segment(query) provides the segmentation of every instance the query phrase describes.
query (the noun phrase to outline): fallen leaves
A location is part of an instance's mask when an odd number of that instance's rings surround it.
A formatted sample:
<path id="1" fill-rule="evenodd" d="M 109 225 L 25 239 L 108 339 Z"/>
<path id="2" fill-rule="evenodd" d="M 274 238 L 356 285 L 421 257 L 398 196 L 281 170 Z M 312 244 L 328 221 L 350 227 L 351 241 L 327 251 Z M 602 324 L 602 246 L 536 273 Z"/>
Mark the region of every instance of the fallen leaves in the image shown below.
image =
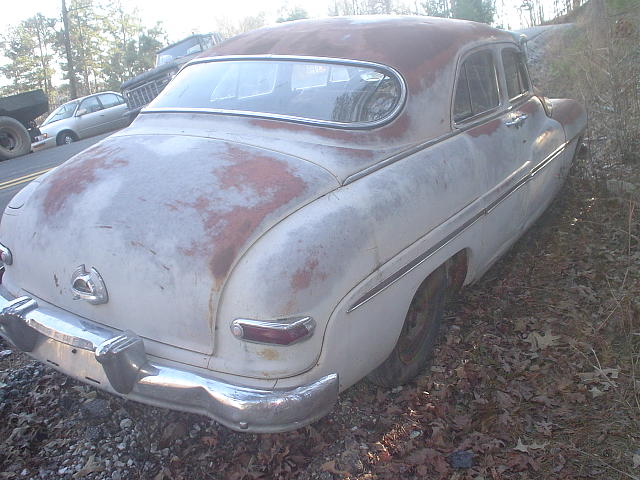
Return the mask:
<path id="1" fill-rule="evenodd" d="M 322 472 L 323 471 L 327 472 L 341 476 L 346 476 L 351 472 L 340 470 L 336 467 L 336 460 L 332 460 L 324 463 L 323 463 L 320 468 Z"/>
<path id="2" fill-rule="evenodd" d="M 524 340 L 530 344 L 530 351 L 534 352 L 558 345 L 561 336 L 557 335 L 553 335 L 552 333 L 548 332 L 542 334 L 537 332 L 531 332 L 526 336 Z"/>
<path id="3" fill-rule="evenodd" d="M 524 453 L 530 453 L 533 451 L 543 449 L 548 445 L 548 441 L 542 444 L 539 444 L 534 442 L 529 445 L 525 445 L 522 441 L 520 436 L 517 441 L 517 445 L 513 449 Z"/>

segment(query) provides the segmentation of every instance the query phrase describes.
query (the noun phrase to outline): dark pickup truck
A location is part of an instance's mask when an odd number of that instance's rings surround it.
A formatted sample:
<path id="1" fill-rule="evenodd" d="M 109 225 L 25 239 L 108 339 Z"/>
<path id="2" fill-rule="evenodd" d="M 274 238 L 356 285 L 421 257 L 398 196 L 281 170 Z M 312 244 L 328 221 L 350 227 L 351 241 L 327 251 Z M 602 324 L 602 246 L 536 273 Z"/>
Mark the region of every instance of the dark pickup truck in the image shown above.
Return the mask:
<path id="1" fill-rule="evenodd" d="M 35 121 L 37 117 L 47 112 L 49 108 L 48 99 L 42 89 L 27 92 L 0 98 L 0 160 L 11 159 L 30 152 L 31 144 L 40 133 Z"/>
<path id="2" fill-rule="evenodd" d="M 202 52 L 221 42 L 221 36 L 215 32 L 207 34 L 195 34 L 159 50 L 156 55 L 156 67 L 122 83 L 121 91 L 128 105 L 128 115 L 132 121 L 141 109 L 158 95 L 183 65 Z"/>

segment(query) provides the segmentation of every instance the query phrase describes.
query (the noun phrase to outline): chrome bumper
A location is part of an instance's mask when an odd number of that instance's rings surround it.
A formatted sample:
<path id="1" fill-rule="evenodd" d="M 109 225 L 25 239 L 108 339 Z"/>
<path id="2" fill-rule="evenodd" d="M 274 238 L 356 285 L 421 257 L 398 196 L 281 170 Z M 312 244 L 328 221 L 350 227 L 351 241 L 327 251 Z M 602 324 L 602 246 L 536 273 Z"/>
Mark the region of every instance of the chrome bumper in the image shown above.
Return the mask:
<path id="1" fill-rule="evenodd" d="M 205 415 L 234 430 L 252 432 L 279 432 L 295 429 L 319 419 L 331 410 L 338 396 L 338 374 L 328 375 L 311 384 L 287 390 L 263 390 L 239 386 L 171 366 L 163 366 L 160 361 L 148 359 L 143 340 L 132 332 L 120 332 L 102 327 L 55 307 L 39 307 L 35 299 L 28 297 L 14 298 L 0 285 L 0 334 L 21 350 L 64 373 L 97 387 L 147 404 Z"/>

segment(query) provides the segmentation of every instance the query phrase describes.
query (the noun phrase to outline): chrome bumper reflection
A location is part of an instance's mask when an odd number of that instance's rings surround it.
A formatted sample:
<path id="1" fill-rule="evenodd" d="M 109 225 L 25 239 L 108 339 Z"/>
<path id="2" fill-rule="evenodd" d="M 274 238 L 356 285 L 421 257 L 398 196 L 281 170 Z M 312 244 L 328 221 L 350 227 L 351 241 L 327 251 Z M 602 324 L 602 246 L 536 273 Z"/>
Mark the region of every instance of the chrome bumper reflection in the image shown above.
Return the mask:
<path id="1" fill-rule="evenodd" d="M 206 415 L 234 430 L 256 432 L 277 432 L 291 430 L 313 422 L 329 412 L 338 398 L 338 375 L 328 375 L 311 384 L 288 390 L 263 390 L 234 385 L 189 371 L 163 365 L 155 360 L 151 361 L 145 352 L 143 340 L 132 332 L 119 332 L 94 324 L 63 310 L 52 307 L 41 308 L 33 298 L 27 297 L 14 298 L 0 285 L 0 334 L 20 349 L 34 357 L 75 378 L 98 387 L 148 404 Z"/>

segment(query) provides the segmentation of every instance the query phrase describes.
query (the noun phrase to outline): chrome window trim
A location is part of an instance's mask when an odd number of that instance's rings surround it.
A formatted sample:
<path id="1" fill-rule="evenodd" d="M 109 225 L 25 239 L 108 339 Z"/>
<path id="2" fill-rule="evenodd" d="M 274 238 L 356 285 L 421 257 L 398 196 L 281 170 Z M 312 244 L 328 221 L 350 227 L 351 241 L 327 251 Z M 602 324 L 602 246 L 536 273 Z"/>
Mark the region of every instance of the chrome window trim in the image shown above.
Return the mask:
<path id="1" fill-rule="evenodd" d="M 387 124 L 396 119 L 406 104 L 407 94 L 407 86 L 404 78 L 397 70 L 392 67 L 378 63 L 330 57 L 323 57 L 284 55 L 234 55 L 232 56 L 206 57 L 192 60 L 181 68 L 178 74 L 190 66 L 205 63 L 229 61 L 283 61 L 334 64 L 340 65 L 371 68 L 385 72 L 396 79 L 400 88 L 400 95 L 397 103 L 393 110 L 384 118 L 371 122 L 357 122 L 349 123 L 270 113 L 239 110 L 206 108 L 156 107 L 147 107 L 142 109 L 140 113 L 202 113 L 241 116 L 279 120 L 325 127 L 336 127 L 342 129 L 352 130 L 373 129 Z"/>
<path id="2" fill-rule="evenodd" d="M 510 112 L 520 107 L 526 103 L 535 96 L 529 91 L 528 91 L 516 97 L 514 97 L 513 101 L 510 100 L 511 103 L 506 112 Z"/>
<path id="3" fill-rule="evenodd" d="M 524 67 L 527 79 L 528 87 L 525 91 L 511 98 L 508 98 L 508 103 L 513 104 L 517 103 L 524 97 L 529 97 L 533 95 L 533 89 L 531 79 L 529 74 L 527 62 L 526 63 L 526 56 L 522 63 Z M 500 52 L 499 58 L 501 66 L 501 69 L 505 83 L 506 88 L 506 71 L 504 65 L 503 52 L 510 50 L 522 55 L 523 51 L 516 46 L 512 45 L 509 45 L 501 47 Z M 505 87 L 505 92 L 508 97 L 508 92 Z"/>
<path id="4" fill-rule="evenodd" d="M 468 123 L 480 123 L 485 117 L 493 114 L 498 111 L 502 111 L 505 106 L 503 99 L 502 85 L 500 81 L 500 70 L 495 49 L 495 44 L 485 44 L 476 47 L 462 54 L 457 62 L 455 72 L 455 79 L 450 104 L 450 121 L 453 129 L 458 129 L 465 128 Z M 455 96 L 461 69 L 465 62 L 472 56 L 482 51 L 489 52 L 492 58 L 494 69 L 494 74 L 498 97 L 498 104 L 490 109 L 483 111 L 457 122 L 455 121 L 454 116 Z"/>
<path id="5" fill-rule="evenodd" d="M 525 103 L 535 95 L 529 90 L 526 95 L 522 97 L 522 101 L 510 104 L 503 99 L 503 89 L 501 81 L 501 76 L 498 71 L 502 68 L 502 63 L 497 66 L 495 48 L 504 48 L 505 42 L 500 43 L 479 45 L 462 54 L 456 66 L 456 78 L 450 99 L 450 113 L 451 131 L 429 140 L 417 143 L 388 157 L 373 165 L 367 167 L 350 175 L 343 181 L 342 186 L 347 185 L 383 168 L 431 146 L 446 140 L 475 127 L 500 117 Z M 493 109 L 469 118 L 457 123 L 453 121 L 453 111 L 455 90 L 461 65 L 468 56 L 482 49 L 487 49 L 492 53 L 496 70 L 500 104 Z M 517 49 L 515 44 L 508 43 L 507 45 Z"/>
<path id="6" fill-rule="evenodd" d="M 484 116 L 464 125 L 457 126 L 451 131 L 427 141 L 417 143 L 386 158 L 373 165 L 367 167 L 357 172 L 350 175 L 343 181 L 342 186 L 347 185 L 385 167 L 427 148 L 463 133 L 482 124 L 496 119 L 504 115 L 509 110 L 503 110 L 499 109 L 488 116 Z"/>
<path id="7" fill-rule="evenodd" d="M 557 158 L 577 136 L 563 143 L 555 150 L 530 170 L 529 173 L 519 180 L 506 191 L 488 205 L 480 210 L 472 216 L 465 222 L 423 253 L 399 269 L 362 295 L 347 309 L 346 313 L 350 313 L 371 300 L 405 276 L 423 263 L 430 257 L 457 237 L 464 231 L 477 222 L 483 216 L 488 214 L 513 193 L 533 179 L 535 175 Z M 437 229 L 449 220 L 449 219 L 434 228 Z M 464 211 L 464 209 L 456 213 L 457 215 Z"/>

